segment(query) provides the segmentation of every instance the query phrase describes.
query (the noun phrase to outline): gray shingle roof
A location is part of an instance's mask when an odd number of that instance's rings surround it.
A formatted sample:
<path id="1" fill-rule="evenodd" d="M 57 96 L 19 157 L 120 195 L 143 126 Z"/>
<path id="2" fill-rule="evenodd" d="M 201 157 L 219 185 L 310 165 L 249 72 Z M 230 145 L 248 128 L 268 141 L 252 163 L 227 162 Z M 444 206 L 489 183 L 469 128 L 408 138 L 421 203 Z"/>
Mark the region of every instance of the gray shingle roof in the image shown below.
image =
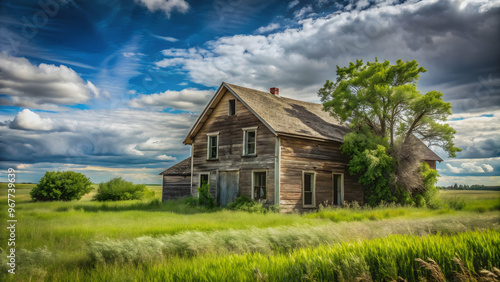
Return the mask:
<path id="1" fill-rule="evenodd" d="M 340 122 L 323 110 L 323 106 L 319 104 L 301 101 L 271 94 L 270 93 L 225 83 L 231 92 L 239 98 L 250 109 L 266 124 L 277 134 L 309 137 L 337 141 L 342 143 L 344 135 L 350 130 L 344 126 L 340 125 Z"/>
<path id="2" fill-rule="evenodd" d="M 188 158 L 172 166 L 164 171 L 159 174 L 161 175 L 190 175 L 191 173 L 191 157 Z"/>

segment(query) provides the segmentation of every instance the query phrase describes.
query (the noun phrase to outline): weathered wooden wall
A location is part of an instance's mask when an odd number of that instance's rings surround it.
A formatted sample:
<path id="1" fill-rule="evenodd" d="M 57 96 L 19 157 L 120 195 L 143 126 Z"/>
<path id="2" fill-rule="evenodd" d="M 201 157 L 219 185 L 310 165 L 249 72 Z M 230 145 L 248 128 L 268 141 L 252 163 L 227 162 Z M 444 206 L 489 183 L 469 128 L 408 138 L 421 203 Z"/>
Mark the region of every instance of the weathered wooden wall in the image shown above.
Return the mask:
<path id="1" fill-rule="evenodd" d="M 239 170 L 239 194 L 246 196 L 251 197 L 252 170 L 267 170 L 267 203 L 274 203 L 274 184 L 275 142 L 276 138 L 272 132 L 249 110 L 244 106 L 241 102 L 237 101 L 236 115 L 232 116 L 228 116 L 228 101 L 236 98 L 228 91 L 226 91 L 206 122 L 193 140 L 193 184 L 192 189 L 193 195 L 197 195 L 197 191 L 200 173 L 210 173 L 210 191 L 213 196 L 217 197 L 217 170 L 222 171 Z M 256 156 L 242 156 L 243 148 L 243 133 L 242 128 L 253 127 L 258 125 L 257 134 Z M 219 145 L 218 160 L 207 160 L 207 133 L 219 132 Z"/>
<path id="2" fill-rule="evenodd" d="M 170 199 L 174 199 L 190 195 L 191 191 L 190 190 L 190 175 L 185 176 L 179 175 L 164 175 L 163 178 L 162 201 Z"/>
<path id="3" fill-rule="evenodd" d="M 356 201 L 362 205 L 364 196 L 363 191 L 363 187 L 354 177 L 350 176 L 347 169 L 348 157 L 340 153 L 340 143 L 334 142 L 329 142 L 315 141 L 295 138 L 281 137 L 281 154 L 280 193 L 280 206 L 282 211 L 287 212 L 292 211 L 296 209 L 300 211 L 308 209 L 303 207 L 302 190 L 302 171 L 312 171 L 316 173 L 316 207 L 321 203 L 327 202 L 332 205 L 333 199 L 333 173 L 344 173 L 344 200 L 348 202 Z"/>
<path id="4" fill-rule="evenodd" d="M 436 170 L 436 161 L 425 161 L 429 166 L 430 168 Z"/>

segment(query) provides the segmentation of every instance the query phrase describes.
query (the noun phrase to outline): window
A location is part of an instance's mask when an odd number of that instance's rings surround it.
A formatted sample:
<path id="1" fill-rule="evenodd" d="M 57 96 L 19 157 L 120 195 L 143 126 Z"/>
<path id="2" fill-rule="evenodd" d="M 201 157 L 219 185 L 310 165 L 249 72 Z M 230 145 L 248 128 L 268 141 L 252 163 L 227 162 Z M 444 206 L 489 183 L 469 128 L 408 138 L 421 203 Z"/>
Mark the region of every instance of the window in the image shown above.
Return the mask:
<path id="1" fill-rule="evenodd" d="M 314 207 L 315 205 L 315 173 L 311 172 L 303 172 L 303 206 L 307 206 Z"/>
<path id="2" fill-rule="evenodd" d="M 209 173 L 200 173 L 199 176 L 199 187 L 201 187 L 203 185 L 209 185 Z"/>
<path id="3" fill-rule="evenodd" d="M 265 200 L 266 198 L 266 173 L 267 172 L 264 171 L 260 172 L 253 172 L 253 200 L 257 201 L 260 200 Z"/>
<path id="4" fill-rule="evenodd" d="M 213 133 L 215 134 L 208 134 L 208 138 L 207 159 L 211 160 L 219 158 L 218 157 L 218 133 Z"/>
<path id="5" fill-rule="evenodd" d="M 228 106 L 228 115 L 231 116 L 235 115 L 236 113 L 236 100 L 234 99 L 230 100 L 229 99 Z"/>
<path id="6" fill-rule="evenodd" d="M 243 129 L 244 133 L 243 140 L 244 144 L 243 145 L 243 155 L 246 156 L 252 155 L 256 155 L 256 142 L 257 128 L 255 127 L 253 128 L 245 128 Z"/>
<path id="7" fill-rule="evenodd" d="M 342 205 L 343 203 L 343 174 L 333 174 L 333 197 L 334 195 L 333 201 L 334 205 Z"/>

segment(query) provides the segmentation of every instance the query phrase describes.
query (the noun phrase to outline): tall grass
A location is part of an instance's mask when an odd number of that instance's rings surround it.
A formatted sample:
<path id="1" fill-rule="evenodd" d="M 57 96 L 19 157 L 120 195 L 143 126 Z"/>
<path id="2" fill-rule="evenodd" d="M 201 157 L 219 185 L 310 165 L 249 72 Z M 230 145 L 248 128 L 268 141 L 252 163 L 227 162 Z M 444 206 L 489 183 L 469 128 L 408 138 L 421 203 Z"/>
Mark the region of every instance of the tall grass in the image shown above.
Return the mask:
<path id="1" fill-rule="evenodd" d="M 452 279 L 454 271 L 459 271 L 458 267 L 451 259 L 459 254 L 467 270 L 476 273 L 483 268 L 489 269 L 500 264 L 500 232 L 493 230 L 485 231 L 474 231 L 452 235 L 431 235 L 423 237 L 407 235 L 394 235 L 384 238 L 322 246 L 311 248 L 298 249 L 289 253 L 276 253 L 271 255 L 258 253 L 249 253 L 241 255 L 226 255 L 210 254 L 194 258 L 172 257 L 167 261 L 138 265 L 134 267 L 120 267 L 114 264 L 99 264 L 95 268 L 63 269 L 55 267 L 60 271 L 51 271 L 44 279 L 52 281 L 68 280 L 77 281 L 122 281 L 145 280 L 172 281 L 302 281 L 306 280 L 333 281 L 354 281 L 359 277 L 370 278 L 376 281 L 396 280 L 398 276 L 411 281 L 418 281 L 429 276 L 428 271 L 420 268 L 417 258 L 431 258 L 439 264 L 446 278 Z"/>
<path id="2" fill-rule="evenodd" d="M 471 218 L 458 218 L 446 216 L 409 221 L 395 219 L 382 222 L 363 222 L 332 224 L 317 226 L 276 227 L 257 229 L 235 230 L 222 230 L 210 232 L 186 232 L 174 235 L 162 236 L 154 238 L 146 236 L 130 240 L 107 240 L 90 242 L 89 255 L 94 264 L 100 263 L 119 262 L 133 263 L 148 262 L 152 260 L 160 260 L 175 256 L 184 256 L 188 257 L 212 253 L 217 254 L 238 254 L 259 252 L 264 254 L 277 253 L 285 253 L 298 248 L 318 246 L 324 244 L 333 244 L 343 242 L 383 237 L 393 234 L 407 234 L 424 235 L 440 233 L 453 234 L 479 228 L 499 227 L 500 218 L 496 215 L 484 215 Z"/>

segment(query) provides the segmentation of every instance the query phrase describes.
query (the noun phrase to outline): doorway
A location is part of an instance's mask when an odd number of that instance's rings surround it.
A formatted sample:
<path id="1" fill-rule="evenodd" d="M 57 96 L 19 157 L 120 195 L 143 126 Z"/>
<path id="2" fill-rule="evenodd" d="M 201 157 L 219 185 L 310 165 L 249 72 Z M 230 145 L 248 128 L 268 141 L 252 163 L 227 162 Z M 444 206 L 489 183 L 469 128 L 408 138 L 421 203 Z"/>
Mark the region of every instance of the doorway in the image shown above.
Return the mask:
<path id="1" fill-rule="evenodd" d="M 219 171 L 218 192 L 218 202 L 220 206 L 224 207 L 235 200 L 237 198 L 239 191 L 239 171 Z"/>

